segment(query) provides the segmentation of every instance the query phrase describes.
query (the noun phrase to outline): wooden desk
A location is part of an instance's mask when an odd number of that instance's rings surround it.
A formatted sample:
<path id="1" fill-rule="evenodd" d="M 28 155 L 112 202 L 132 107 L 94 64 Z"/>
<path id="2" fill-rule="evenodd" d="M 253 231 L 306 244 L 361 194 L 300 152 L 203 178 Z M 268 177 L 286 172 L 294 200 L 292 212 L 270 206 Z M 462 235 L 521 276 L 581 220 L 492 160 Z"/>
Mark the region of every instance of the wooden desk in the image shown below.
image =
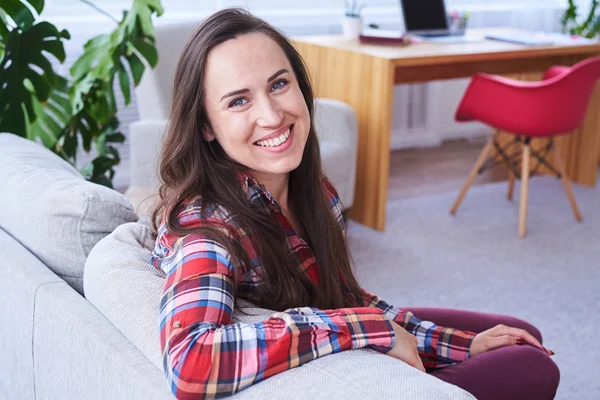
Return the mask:
<path id="1" fill-rule="evenodd" d="M 360 44 L 358 40 L 349 40 L 339 36 L 294 37 L 294 44 L 308 65 L 315 91 L 315 96 L 338 99 L 352 106 L 357 114 L 359 125 L 359 142 L 355 196 L 349 217 L 376 230 L 384 230 L 390 156 L 390 138 L 392 114 L 393 88 L 395 84 L 422 82 L 445 79 L 468 77 L 478 72 L 506 75 L 523 79 L 539 79 L 542 72 L 553 65 L 572 65 L 584 59 L 600 54 L 600 44 L 532 47 L 496 41 L 485 41 L 474 43 L 448 44 L 419 43 L 404 47 Z M 595 184 L 598 163 L 600 159 L 600 139 L 599 122 L 595 118 L 600 106 L 600 91 L 597 87 L 590 106 L 595 112 L 589 112 L 584 125 L 573 135 L 561 138 L 557 144 L 564 158 L 568 174 L 573 181 L 590 186 Z M 513 32 L 517 30 L 508 28 L 490 29 L 470 29 L 469 34 L 483 35 L 484 33 Z"/>

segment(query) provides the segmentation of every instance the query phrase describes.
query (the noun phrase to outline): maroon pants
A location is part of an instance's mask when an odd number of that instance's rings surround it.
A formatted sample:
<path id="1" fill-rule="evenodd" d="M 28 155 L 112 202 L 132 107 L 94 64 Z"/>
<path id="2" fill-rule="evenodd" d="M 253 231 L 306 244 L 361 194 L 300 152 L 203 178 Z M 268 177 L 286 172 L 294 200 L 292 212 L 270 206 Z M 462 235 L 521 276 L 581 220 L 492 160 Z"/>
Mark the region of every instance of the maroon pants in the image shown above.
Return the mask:
<path id="1" fill-rule="evenodd" d="M 559 369 L 550 357 L 545 352 L 528 345 L 518 345 L 499 348 L 445 368 L 433 370 L 429 372 L 433 376 L 460 387 L 474 395 L 478 400 L 512 399 L 545 400 L 554 398 L 560 379 Z M 428 320 L 440 325 L 479 333 L 500 324 L 525 329 L 542 343 L 540 331 L 532 325 L 522 320 L 508 316 L 467 311 L 433 308 L 416 308 L 410 307 L 409 310 L 422 320 Z"/>

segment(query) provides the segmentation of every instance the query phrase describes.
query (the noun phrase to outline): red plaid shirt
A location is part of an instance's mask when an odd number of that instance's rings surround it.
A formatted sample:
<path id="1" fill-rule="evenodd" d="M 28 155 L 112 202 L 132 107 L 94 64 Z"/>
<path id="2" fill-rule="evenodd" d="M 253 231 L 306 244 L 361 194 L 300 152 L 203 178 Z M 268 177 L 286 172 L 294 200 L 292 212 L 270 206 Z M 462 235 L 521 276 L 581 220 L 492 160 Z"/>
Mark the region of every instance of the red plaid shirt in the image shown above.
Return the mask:
<path id="1" fill-rule="evenodd" d="M 468 349 L 475 334 L 439 326 L 431 322 L 418 320 L 411 312 L 397 309 L 364 290 L 363 302 L 352 308 L 325 310 L 307 307 L 294 308 L 273 314 L 269 319 L 255 324 L 233 323 L 234 286 L 241 292 L 255 290 L 258 284 L 257 275 L 253 270 L 235 271 L 229 254 L 223 245 L 202 235 L 192 233 L 182 238 L 171 234 L 163 223 L 159 230 L 152 258 L 153 264 L 167 275 L 160 307 L 160 338 L 166 376 L 176 398 L 209 398 L 230 395 L 273 375 L 326 355 L 356 348 L 369 347 L 385 353 L 395 345 L 395 334 L 389 320 L 393 320 L 417 337 L 419 351 L 425 366 L 433 368 L 449 365 L 468 358 Z M 267 189 L 249 175 L 240 173 L 239 178 L 249 201 L 266 208 L 285 230 L 290 250 L 296 253 L 300 268 L 317 283 L 319 279 L 315 256 L 307 244 L 297 233 Z M 202 212 L 202 199 L 197 197 L 185 203 L 177 217 L 182 226 L 222 225 L 230 236 L 240 241 L 256 267 L 260 268 L 260 262 L 248 237 L 231 214 L 220 206 Z M 322 183 L 329 200 L 331 210 L 345 233 L 341 204 L 333 186 L 325 178 Z"/>

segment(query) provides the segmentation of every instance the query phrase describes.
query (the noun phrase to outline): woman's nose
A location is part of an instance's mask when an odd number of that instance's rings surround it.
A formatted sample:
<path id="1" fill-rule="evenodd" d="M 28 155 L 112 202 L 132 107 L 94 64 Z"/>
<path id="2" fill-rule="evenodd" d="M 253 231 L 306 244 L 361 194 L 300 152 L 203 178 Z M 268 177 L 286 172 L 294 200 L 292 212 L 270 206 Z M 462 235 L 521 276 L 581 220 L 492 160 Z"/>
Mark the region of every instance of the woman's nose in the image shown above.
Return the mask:
<path id="1" fill-rule="evenodd" d="M 257 124 L 262 127 L 273 127 L 275 128 L 280 126 L 283 120 L 283 113 L 276 100 L 269 97 L 259 102 L 261 103 L 257 109 L 258 114 L 257 117 Z"/>

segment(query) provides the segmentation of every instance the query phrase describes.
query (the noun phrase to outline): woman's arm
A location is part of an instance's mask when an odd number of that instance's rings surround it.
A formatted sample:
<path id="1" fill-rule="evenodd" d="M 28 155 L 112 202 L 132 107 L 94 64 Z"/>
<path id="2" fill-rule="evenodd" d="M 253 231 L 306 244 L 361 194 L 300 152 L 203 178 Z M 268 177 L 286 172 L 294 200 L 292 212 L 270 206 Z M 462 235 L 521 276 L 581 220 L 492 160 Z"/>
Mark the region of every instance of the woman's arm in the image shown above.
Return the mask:
<path id="1" fill-rule="evenodd" d="M 469 358 L 469 349 L 472 341 L 476 333 L 439 326 L 429 321 L 422 321 L 415 316 L 409 311 L 395 308 L 378 297 L 363 290 L 364 296 L 364 305 L 382 310 L 387 317 L 392 320 L 417 337 L 418 346 L 418 350 L 423 362 L 424 366 L 428 368 L 437 368 L 442 367 L 462 361 Z"/>
<path id="2" fill-rule="evenodd" d="M 171 390 L 177 398 L 199 398 L 228 395 L 239 391 L 272 375 L 303 364 L 318 357 L 354 348 L 371 347 L 383 352 L 389 351 L 395 343 L 395 335 L 391 324 L 382 311 L 367 307 L 323 311 L 307 307 L 290 309 L 275 314 L 265 321 L 256 324 L 232 323 L 235 274 L 230 255 L 224 246 L 206 237 L 192 234 L 177 240 L 167 257 L 156 263 L 167 275 L 160 311 L 160 338 L 165 370 Z"/>

